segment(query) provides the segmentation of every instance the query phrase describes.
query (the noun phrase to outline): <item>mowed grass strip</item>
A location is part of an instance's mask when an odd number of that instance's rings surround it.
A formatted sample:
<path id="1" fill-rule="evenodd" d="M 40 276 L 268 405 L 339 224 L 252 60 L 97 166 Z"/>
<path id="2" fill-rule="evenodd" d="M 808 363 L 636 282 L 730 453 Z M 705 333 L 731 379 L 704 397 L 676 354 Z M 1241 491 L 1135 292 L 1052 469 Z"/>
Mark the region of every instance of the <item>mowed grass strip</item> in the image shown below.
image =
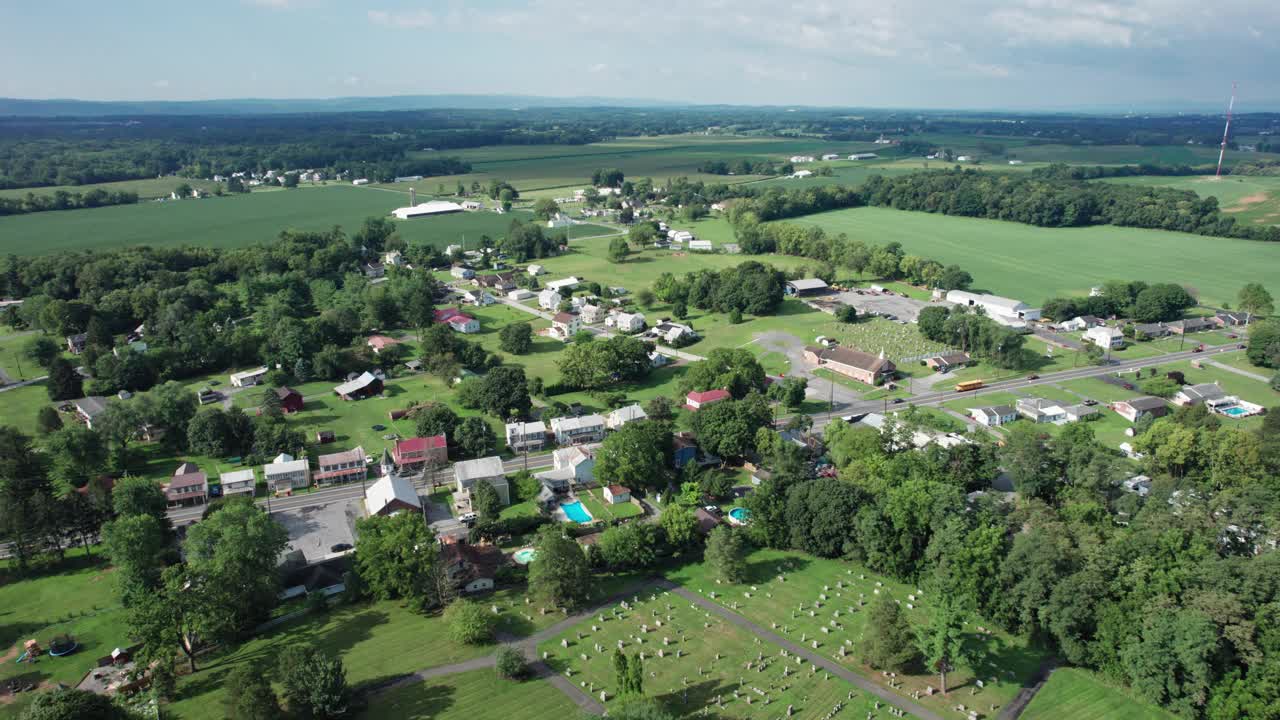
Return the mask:
<path id="1" fill-rule="evenodd" d="M 1140 279 L 1152 282 L 1173 282 L 1195 287 L 1204 303 L 1219 305 L 1234 301 L 1239 288 L 1246 282 L 1260 282 L 1275 295 L 1280 295 L 1280 244 L 1113 226 L 1063 229 L 1036 227 L 1017 223 L 875 208 L 857 208 L 807 216 L 790 222 L 819 225 L 831 234 L 847 233 L 849 237 L 874 243 L 901 242 L 906 252 L 961 265 L 973 275 L 976 288 L 1015 298 L 1034 306 L 1055 295 L 1087 295 L 1090 288 L 1111 279 Z"/>
<path id="2" fill-rule="evenodd" d="M 431 679 L 421 683 L 392 691 L 373 700 L 370 707 L 358 717 L 367 720 L 394 718 L 401 720 L 546 720 L 559 720 L 575 716 L 576 708 L 569 698 L 548 682 L 537 680 L 518 682 L 499 678 L 493 669 L 483 669 Z"/>
<path id="3" fill-rule="evenodd" d="M 1107 685 L 1089 671 L 1072 668 L 1061 668 L 1054 672 L 1021 715 L 1022 720 L 1059 720 L 1067 718 L 1074 720 L 1172 720 L 1175 716 L 1161 709 L 1147 705 L 1131 697 L 1125 692 Z"/>

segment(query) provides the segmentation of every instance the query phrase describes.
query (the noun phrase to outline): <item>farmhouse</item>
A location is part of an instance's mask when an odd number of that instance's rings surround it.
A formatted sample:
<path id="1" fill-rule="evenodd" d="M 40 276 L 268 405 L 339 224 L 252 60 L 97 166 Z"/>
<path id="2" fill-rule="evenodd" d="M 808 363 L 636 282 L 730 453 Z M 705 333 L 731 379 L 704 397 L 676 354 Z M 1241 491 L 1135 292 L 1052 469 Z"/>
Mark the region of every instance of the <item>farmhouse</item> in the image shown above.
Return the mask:
<path id="1" fill-rule="evenodd" d="M 1164 401 L 1159 398 L 1147 396 L 1142 396 L 1116 402 L 1111 405 L 1112 409 L 1131 423 L 1135 423 L 1144 416 L 1162 417 L 1168 413 L 1168 408 Z"/>
<path id="2" fill-rule="evenodd" d="M 642 331 L 645 327 L 645 318 L 643 314 L 639 313 L 635 313 L 618 312 L 609 315 L 605 319 L 605 327 L 614 328 L 621 332 L 628 333 Z"/>
<path id="3" fill-rule="evenodd" d="M 646 336 L 669 343 L 675 343 L 686 337 L 697 337 L 697 333 L 692 328 L 688 326 L 666 320 L 662 320 L 654 327 L 647 332 Z"/>
<path id="4" fill-rule="evenodd" d="M 557 444 L 562 446 L 571 445 L 578 445 L 601 442 L 604 438 L 606 424 L 604 417 L 598 414 L 591 414 L 578 417 L 555 418 L 551 422 L 551 431 Z"/>
<path id="5" fill-rule="evenodd" d="M 631 422 L 647 419 L 647 415 L 643 409 L 638 403 L 616 409 L 606 415 L 606 425 L 609 430 L 616 430 Z"/>
<path id="6" fill-rule="evenodd" d="M 497 491 L 503 505 L 510 505 L 510 499 L 509 486 L 501 459 L 497 455 L 455 463 L 454 470 L 457 493 L 461 495 L 463 500 L 469 505 L 471 492 L 478 482 L 487 482 Z"/>
<path id="7" fill-rule="evenodd" d="M 334 393 L 344 400 L 361 400 L 381 393 L 383 389 L 383 381 L 367 371 L 352 379 L 335 387 Z"/>
<path id="8" fill-rule="evenodd" d="M 957 290 L 951 290 L 946 295 L 946 300 L 953 304 L 965 307 L 982 307 L 989 317 L 1004 325 L 1018 328 L 1025 327 L 1027 321 L 1040 319 L 1041 311 L 1017 300 L 994 295 Z"/>
<path id="9" fill-rule="evenodd" d="M 206 502 L 208 495 L 208 483 L 206 474 L 197 470 L 176 475 L 162 488 L 169 508 L 174 508 L 202 504 Z M 195 467 L 184 462 L 184 466 Z M 180 466 L 179 471 L 186 468 Z"/>
<path id="10" fill-rule="evenodd" d="M 533 422 L 515 422 L 506 424 L 505 428 L 506 442 L 509 448 L 514 452 L 533 451 L 541 450 L 545 446 L 547 429 L 545 423 L 541 421 Z"/>
<path id="11" fill-rule="evenodd" d="M 510 291 L 516 287 L 513 273 L 508 272 L 477 276 L 473 279 L 473 283 L 478 287 L 488 288 L 502 292 Z"/>
<path id="12" fill-rule="evenodd" d="M 691 242 L 695 239 L 692 232 L 683 230 L 668 230 L 668 238 L 673 242 L 679 244 Z"/>
<path id="13" fill-rule="evenodd" d="M 255 471 L 251 468 L 221 474 L 219 480 L 223 497 L 246 494 L 251 496 L 254 492 L 256 481 Z"/>
<path id="14" fill-rule="evenodd" d="M 1180 406 L 1189 406 L 1201 404 L 1206 402 L 1223 398 L 1227 395 L 1217 383 L 1203 383 L 1201 384 L 1183 386 L 1172 398 L 1173 403 Z"/>
<path id="15" fill-rule="evenodd" d="M 801 279 L 787 282 L 784 289 L 787 295 L 799 296 L 823 294 L 829 290 L 829 286 L 825 281 L 815 278 Z"/>
<path id="16" fill-rule="evenodd" d="M 93 420 L 104 412 L 108 401 L 107 398 L 100 396 L 89 396 L 72 401 L 74 407 L 78 418 L 85 423 L 86 427 L 91 430 L 93 429 Z"/>
<path id="17" fill-rule="evenodd" d="M 715 389 L 706 391 L 697 391 L 691 392 L 686 395 L 686 399 L 685 408 L 695 412 L 710 405 L 730 399 L 731 395 L 727 390 L 721 389 Z"/>
<path id="18" fill-rule="evenodd" d="M 306 458 L 294 459 L 292 455 L 282 453 L 274 458 L 272 462 L 263 466 L 265 480 L 270 491 L 275 494 L 282 490 L 290 490 L 305 488 L 310 484 L 310 467 Z"/>
<path id="19" fill-rule="evenodd" d="M 543 289 L 538 296 L 538 301 L 539 307 L 545 310 L 553 310 L 559 307 L 563 301 L 563 297 L 557 292 L 551 289 Z"/>
<path id="20" fill-rule="evenodd" d="M 1104 326 L 1096 326 L 1088 329 L 1083 335 L 1083 339 L 1099 347 L 1106 349 L 1113 349 L 1123 347 L 1125 340 L 1123 333 L 1119 328 Z"/>
<path id="21" fill-rule="evenodd" d="M 255 369 L 241 372 L 230 375 L 230 381 L 233 387 L 247 387 L 256 385 L 264 379 L 268 372 L 268 368 L 264 366 Z"/>
<path id="22" fill-rule="evenodd" d="M 857 350 L 840 346 L 832 347 L 823 347 L 807 346 L 804 352 L 805 361 L 817 366 L 825 368 L 870 385 L 878 385 L 896 373 L 896 365 L 886 358 L 883 351 L 877 356 Z"/>
<path id="23" fill-rule="evenodd" d="M 589 303 L 584 303 L 579 310 L 582 321 L 589 324 L 599 322 L 604 312 L 601 306 Z"/>
<path id="24" fill-rule="evenodd" d="M 363 270 L 366 277 L 370 279 L 377 279 L 385 277 L 386 273 L 386 266 L 379 262 L 369 262 L 364 265 Z"/>
<path id="25" fill-rule="evenodd" d="M 411 218 L 441 215 L 462 212 L 464 208 L 456 203 L 445 201 L 432 200 L 414 205 L 395 209 L 391 212 L 397 219 L 406 220 Z"/>
<path id="26" fill-rule="evenodd" d="M 944 373 L 949 372 L 954 368 L 968 366 L 972 361 L 971 357 L 966 353 L 962 352 L 952 352 L 937 355 L 926 358 L 925 362 L 926 366 L 933 370 Z"/>
<path id="27" fill-rule="evenodd" d="M 557 312 L 553 317 L 551 330 L 553 335 L 566 342 L 572 340 L 574 336 L 581 328 L 581 323 L 578 316 L 564 312 Z"/>
<path id="28" fill-rule="evenodd" d="M 365 497 L 366 510 L 370 516 L 388 516 L 403 512 L 420 512 L 422 508 L 421 502 L 411 481 L 397 474 L 385 474 L 366 489 Z"/>
<path id="29" fill-rule="evenodd" d="M 323 485 L 361 481 L 367 477 L 367 464 L 365 452 L 360 446 L 348 451 L 318 456 L 318 471 L 314 474 L 314 478 L 318 484 Z"/>
<path id="30" fill-rule="evenodd" d="M 419 471 L 428 465 L 435 466 L 447 464 L 447 442 L 444 434 L 427 437 L 417 437 L 404 439 L 397 441 L 392 451 L 391 456 L 397 471 L 401 473 L 409 473 Z"/>
<path id="31" fill-rule="evenodd" d="M 402 253 L 397 250 L 393 250 L 383 254 L 382 259 L 382 265 L 389 267 L 401 267 L 405 265 Z"/>
<path id="32" fill-rule="evenodd" d="M 526 269 L 527 274 L 535 277 L 544 274 L 545 270 L 543 266 L 539 264 L 529 264 Z"/>
<path id="33" fill-rule="evenodd" d="M 996 427 L 1015 421 L 1018 413 L 1013 408 L 1006 405 L 997 405 L 978 408 L 968 408 L 968 412 L 973 419 L 980 424 L 989 427 Z"/>

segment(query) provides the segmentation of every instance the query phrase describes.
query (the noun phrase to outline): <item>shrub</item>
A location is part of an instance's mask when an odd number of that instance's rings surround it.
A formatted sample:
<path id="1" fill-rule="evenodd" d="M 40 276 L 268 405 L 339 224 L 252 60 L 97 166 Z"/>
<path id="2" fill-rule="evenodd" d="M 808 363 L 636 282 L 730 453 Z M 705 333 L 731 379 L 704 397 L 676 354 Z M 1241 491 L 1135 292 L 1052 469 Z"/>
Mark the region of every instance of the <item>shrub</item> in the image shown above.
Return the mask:
<path id="1" fill-rule="evenodd" d="M 493 640 L 495 628 L 494 616 L 479 604 L 468 600 L 457 600 L 447 607 L 444 614 L 452 638 L 457 642 L 469 645 L 485 644 Z"/>
<path id="2" fill-rule="evenodd" d="M 528 675 L 528 667 L 524 657 L 519 651 L 514 648 L 508 646 L 502 648 L 497 654 L 495 668 L 499 677 L 511 680 L 522 680 Z"/>

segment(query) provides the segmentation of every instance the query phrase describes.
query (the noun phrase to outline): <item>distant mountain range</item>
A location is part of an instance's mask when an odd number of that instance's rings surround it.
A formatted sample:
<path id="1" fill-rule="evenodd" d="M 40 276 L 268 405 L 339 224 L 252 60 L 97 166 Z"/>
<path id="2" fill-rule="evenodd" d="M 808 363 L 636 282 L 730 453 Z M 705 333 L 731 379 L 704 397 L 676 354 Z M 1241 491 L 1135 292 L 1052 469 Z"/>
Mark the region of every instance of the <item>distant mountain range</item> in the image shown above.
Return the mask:
<path id="1" fill-rule="evenodd" d="M 229 99 L 190 101 L 91 101 L 72 99 L 32 99 L 0 98 L 0 116 L 75 116 L 82 117 L 128 115 L 257 115 L 265 114 L 402 111 L 447 108 L 485 110 L 560 107 L 673 107 L 686 104 L 650 99 L 612 98 L 588 96 L 559 98 L 537 96 L 452 94 L 448 95 L 417 95 L 374 97 L 351 97 L 304 99 Z"/>

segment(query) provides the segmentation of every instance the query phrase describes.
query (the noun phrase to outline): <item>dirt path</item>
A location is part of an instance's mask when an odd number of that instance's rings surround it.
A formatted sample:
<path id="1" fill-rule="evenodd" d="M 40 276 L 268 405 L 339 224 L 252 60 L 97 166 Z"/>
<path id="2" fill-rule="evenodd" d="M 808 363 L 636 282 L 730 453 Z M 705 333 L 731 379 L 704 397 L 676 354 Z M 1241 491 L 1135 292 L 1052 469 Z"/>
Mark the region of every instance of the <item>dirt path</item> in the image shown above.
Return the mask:
<path id="1" fill-rule="evenodd" d="M 1223 209 L 1223 212 L 1232 213 L 1244 212 L 1250 210 L 1253 205 L 1261 204 L 1267 202 L 1270 198 L 1266 192 L 1259 192 L 1238 199 L 1234 205 Z"/>

